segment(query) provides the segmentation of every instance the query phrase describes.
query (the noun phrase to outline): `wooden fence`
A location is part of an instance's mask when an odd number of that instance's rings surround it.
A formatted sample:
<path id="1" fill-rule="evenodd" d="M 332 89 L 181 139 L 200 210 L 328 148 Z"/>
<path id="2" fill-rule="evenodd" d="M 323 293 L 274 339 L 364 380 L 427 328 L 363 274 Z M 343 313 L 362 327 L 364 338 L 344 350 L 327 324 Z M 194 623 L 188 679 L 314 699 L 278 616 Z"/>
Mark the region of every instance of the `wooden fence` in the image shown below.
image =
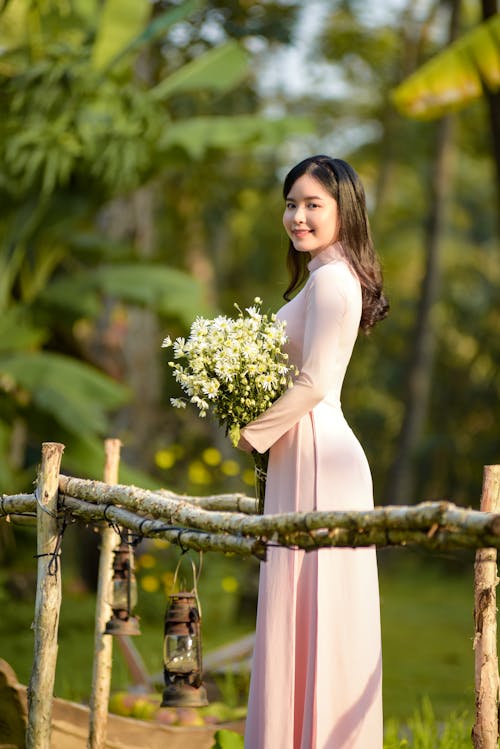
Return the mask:
<path id="1" fill-rule="evenodd" d="M 265 561 L 267 546 L 274 545 L 311 550 L 325 547 L 402 546 L 416 545 L 435 550 L 459 548 L 476 549 L 474 603 L 474 623 L 476 713 L 472 736 L 475 749 L 496 749 L 498 742 L 499 679 L 496 642 L 497 622 L 496 606 L 497 552 L 500 544 L 500 466 L 485 466 L 480 511 L 460 507 L 448 502 L 426 502 L 413 506 L 386 506 L 367 511 L 289 513 L 263 516 L 257 515 L 257 501 L 243 495 L 219 495 L 211 497 L 190 497 L 163 490 L 155 492 L 117 484 L 120 444 L 118 440 L 106 440 L 104 481 L 91 481 L 60 475 L 60 467 L 64 446 L 58 443 L 44 443 L 34 494 L 1 495 L 0 516 L 32 515 L 36 517 L 38 562 L 34 628 L 34 658 L 28 693 L 27 749 L 49 749 L 54 681 L 57 655 L 57 635 L 61 597 L 60 556 L 63 530 L 69 519 L 99 524 L 102 535 L 95 626 L 95 653 L 90 703 L 89 749 L 101 749 L 105 746 L 107 713 L 110 687 L 112 638 L 103 636 L 105 623 L 109 618 L 113 551 L 119 538 L 114 528 L 118 525 L 142 537 L 164 538 L 184 549 L 220 551 L 254 556 Z"/>

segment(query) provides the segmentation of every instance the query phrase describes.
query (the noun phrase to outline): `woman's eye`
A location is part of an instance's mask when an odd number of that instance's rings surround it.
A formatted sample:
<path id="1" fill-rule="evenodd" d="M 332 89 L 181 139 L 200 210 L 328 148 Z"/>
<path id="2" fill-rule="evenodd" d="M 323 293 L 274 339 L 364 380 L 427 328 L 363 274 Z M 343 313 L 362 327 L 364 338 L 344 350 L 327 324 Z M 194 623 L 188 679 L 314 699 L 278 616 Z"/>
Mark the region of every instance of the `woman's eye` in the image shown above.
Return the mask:
<path id="1" fill-rule="evenodd" d="M 308 208 L 314 208 L 318 207 L 318 204 L 314 203 L 309 203 L 308 206 Z"/>
<path id="2" fill-rule="evenodd" d="M 286 208 L 289 209 L 293 209 L 295 207 L 294 203 L 288 202 L 286 204 Z"/>

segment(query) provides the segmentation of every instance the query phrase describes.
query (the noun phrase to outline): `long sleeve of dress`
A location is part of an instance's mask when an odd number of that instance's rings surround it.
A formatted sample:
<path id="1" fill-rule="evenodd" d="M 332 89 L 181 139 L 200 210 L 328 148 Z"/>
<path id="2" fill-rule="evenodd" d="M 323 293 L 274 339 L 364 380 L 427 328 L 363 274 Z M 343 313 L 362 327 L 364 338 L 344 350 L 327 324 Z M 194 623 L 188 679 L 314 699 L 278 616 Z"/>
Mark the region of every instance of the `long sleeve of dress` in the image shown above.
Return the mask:
<path id="1" fill-rule="evenodd" d="M 357 330 L 361 312 L 359 283 L 345 263 L 340 262 L 324 265 L 312 274 L 302 292 L 306 295 L 302 362 L 299 366 L 299 374 L 291 387 L 262 415 L 242 429 L 242 435 L 258 452 L 263 453 L 306 414 L 328 395 L 335 395 L 331 388 L 343 378 L 353 347 L 352 329 Z M 346 329 L 351 333 L 344 340 Z M 340 398 L 340 391 L 335 394 Z M 346 320 L 346 316 L 353 319 Z"/>

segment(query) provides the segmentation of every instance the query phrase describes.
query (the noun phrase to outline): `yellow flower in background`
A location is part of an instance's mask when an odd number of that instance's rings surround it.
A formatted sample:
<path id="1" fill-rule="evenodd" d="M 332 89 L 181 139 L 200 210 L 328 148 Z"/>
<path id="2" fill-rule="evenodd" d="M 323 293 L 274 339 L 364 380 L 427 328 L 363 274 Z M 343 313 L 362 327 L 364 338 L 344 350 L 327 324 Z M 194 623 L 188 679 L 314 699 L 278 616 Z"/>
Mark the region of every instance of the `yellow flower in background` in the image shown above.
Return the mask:
<path id="1" fill-rule="evenodd" d="M 240 467 L 238 463 L 234 460 L 225 460 L 221 465 L 221 471 L 227 476 L 237 476 L 240 471 Z"/>
<path id="2" fill-rule="evenodd" d="M 148 553 L 144 553 L 137 560 L 137 566 L 145 569 L 149 569 L 153 568 L 156 564 L 156 560 L 154 556 Z"/>
<path id="3" fill-rule="evenodd" d="M 161 550 L 169 548 L 170 544 L 166 539 L 156 538 L 151 542 L 156 549 Z"/>
<path id="4" fill-rule="evenodd" d="M 158 578 L 152 575 L 146 575 L 140 578 L 140 583 L 142 588 L 145 592 L 152 593 L 159 591 L 160 583 Z"/>
<path id="5" fill-rule="evenodd" d="M 210 474 L 204 464 L 200 461 L 194 461 L 189 464 L 188 471 L 188 477 L 190 482 L 194 484 L 206 485 L 211 483 L 212 479 Z"/>
<path id="6" fill-rule="evenodd" d="M 202 457 L 206 464 L 210 466 L 216 466 L 220 464 L 222 460 L 222 456 L 220 452 L 217 448 L 213 447 L 209 447 L 204 450 L 202 454 Z"/>
<path id="7" fill-rule="evenodd" d="M 255 484 L 255 474 L 254 470 L 249 469 L 245 469 L 243 472 L 242 477 L 243 482 L 247 485 L 253 487 Z"/>
<path id="8" fill-rule="evenodd" d="M 238 591 L 239 585 L 238 580 L 233 576 L 227 576 L 221 579 L 221 586 L 224 591 L 228 593 L 234 593 Z"/>
<path id="9" fill-rule="evenodd" d="M 158 467 L 162 469 L 169 469 L 173 467 L 176 461 L 176 456 L 173 450 L 167 448 L 158 450 L 155 455 L 155 462 Z"/>
<path id="10" fill-rule="evenodd" d="M 161 575 L 161 579 L 166 591 L 168 592 L 172 589 L 174 581 L 174 573 L 173 573 L 169 571 L 167 572 L 166 572 Z"/>

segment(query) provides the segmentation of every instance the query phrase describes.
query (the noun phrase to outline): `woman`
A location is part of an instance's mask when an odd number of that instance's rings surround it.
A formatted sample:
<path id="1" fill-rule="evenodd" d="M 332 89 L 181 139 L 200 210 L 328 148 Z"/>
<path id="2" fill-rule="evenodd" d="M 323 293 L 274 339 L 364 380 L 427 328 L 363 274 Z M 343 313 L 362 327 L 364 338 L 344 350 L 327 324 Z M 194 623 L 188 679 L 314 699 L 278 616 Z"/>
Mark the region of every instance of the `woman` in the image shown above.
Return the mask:
<path id="1" fill-rule="evenodd" d="M 289 300 L 277 316 L 287 322 L 287 354 L 300 371 L 292 387 L 268 411 L 243 429 L 239 448 L 270 453 L 265 502 L 265 513 L 323 510 L 361 510 L 373 508 L 371 475 L 363 450 L 345 420 L 340 403 L 341 387 L 359 328 L 366 331 L 387 314 L 388 305 L 382 293 L 381 273 L 370 235 L 363 188 L 355 171 L 344 161 L 316 155 L 301 162 L 290 171 L 284 182 L 285 209 L 283 223 L 290 240 L 288 264 L 292 277 L 284 298 Z M 246 749 L 382 749 L 381 650 L 377 567 L 374 549 L 324 549 L 310 553 L 273 547 L 261 569 L 256 634 L 245 742 Z M 306 281 L 294 298 L 290 296 Z"/>

